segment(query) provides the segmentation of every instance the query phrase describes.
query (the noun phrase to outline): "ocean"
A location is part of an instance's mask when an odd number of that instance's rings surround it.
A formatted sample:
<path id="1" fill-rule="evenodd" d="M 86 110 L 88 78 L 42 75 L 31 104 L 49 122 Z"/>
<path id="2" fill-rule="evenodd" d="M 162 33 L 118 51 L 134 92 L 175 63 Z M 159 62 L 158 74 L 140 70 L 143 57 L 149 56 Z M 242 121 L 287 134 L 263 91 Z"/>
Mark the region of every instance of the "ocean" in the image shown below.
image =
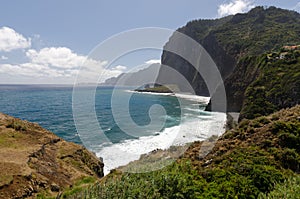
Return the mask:
<path id="1" fill-rule="evenodd" d="M 95 97 L 95 104 L 94 109 L 101 131 L 106 139 L 104 140 L 95 139 L 95 134 L 100 132 L 94 129 L 93 125 L 85 125 L 84 127 L 90 138 L 86 143 L 87 138 L 78 131 L 78 125 L 74 123 L 72 104 L 73 86 L 57 85 L 0 85 L 0 112 L 25 120 L 37 123 L 46 129 L 51 131 L 66 140 L 84 145 L 98 156 L 103 158 L 106 174 L 112 169 L 128 163 L 139 158 L 141 154 L 147 153 L 156 149 L 166 149 L 173 145 L 180 145 L 198 140 L 202 140 L 216 134 L 219 135 L 224 132 L 224 128 L 226 116 L 222 113 L 213 113 L 204 111 L 209 99 L 210 98 L 204 97 L 182 94 L 176 96 L 168 94 L 140 93 L 133 92 L 131 88 L 98 87 L 93 97 Z M 82 104 L 84 109 L 86 96 L 94 88 L 88 87 L 83 87 L 77 90 L 77 95 L 82 96 Z M 77 118 L 77 123 L 87 124 L 91 120 L 87 117 L 83 115 Z M 128 107 L 124 107 L 124 99 L 130 99 L 128 103 Z M 129 116 L 131 120 L 138 128 L 133 128 L 128 119 Z M 112 92 L 118 93 L 117 97 L 112 98 Z"/>

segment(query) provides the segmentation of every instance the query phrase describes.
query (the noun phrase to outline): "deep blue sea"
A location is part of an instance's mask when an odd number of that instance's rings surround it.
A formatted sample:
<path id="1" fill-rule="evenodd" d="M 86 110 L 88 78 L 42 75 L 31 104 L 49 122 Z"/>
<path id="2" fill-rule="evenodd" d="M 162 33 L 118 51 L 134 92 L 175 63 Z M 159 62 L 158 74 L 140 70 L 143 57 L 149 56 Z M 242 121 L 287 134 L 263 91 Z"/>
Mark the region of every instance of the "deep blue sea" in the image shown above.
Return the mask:
<path id="1" fill-rule="evenodd" d="M 129 162 L 138 158 L 141 154 L 146 153 L 158 148 L 164 149 L 176 144 L 182 144 L 203 139 L 217 132 L 222 133 L 225 120 L 225 114 L 205 112 L 204 109 L 207 103 L 208 98 L 186 95 L 180 95 L 176 96 L 131 92 L 129 88 L 97 87 L 94 97 L 95 103 L 94 109 L 100 128 L 107 140 L 90 139 L 87 148 L 88 148 L 104 159 L 106 173 L 111 169 Z M 0 112 L 31 122 L 35 122 L 66 140 L 80 144 L 86 144 L 80 140 L 84 137 L 77 131 L 73 116 L 72 104 L 73 86 L 51 85 L 0 85 Z M 82 105 L 84 109 L 86 96 L 93 88 L 87 87 L 83 87 L 77 90 L 77 95 L 82 97 Z M 83 126 L 92 138 L 94 133 L 99 132 L 87 125 Z M 128 113 L 136 126 L 141 127 L 138 130 L 130 126 L 128 120 Z M 83 124 L 88 124 L 89 118 L 85 116 L 76 119 Z M 114 112 L 112 112 L 112 93 L 117 91 L 117 95 L 114 99 Z M 123 100 L 130 98 L 128 107 L 124 107 Z M 159 105 L 158 109 L 151 109 L 154 105 Z M 152 111 L 153 119 L 148 115 Z M 151 128 L 146 125 L 153 124 Z M 164 124 L 160 127 L 160 121 Z M 121 121 L 126 121 L 123 125 Z M 126 154 L 130 153 L 127 158 Z M 179 130 L 181 134 L 178 136 Z M 118 150 L 114 150 L 117 146 Z M 124 152 L 120 154 L 120 150 Z M 164 111 L 161 111 L 162 106 Z"/>

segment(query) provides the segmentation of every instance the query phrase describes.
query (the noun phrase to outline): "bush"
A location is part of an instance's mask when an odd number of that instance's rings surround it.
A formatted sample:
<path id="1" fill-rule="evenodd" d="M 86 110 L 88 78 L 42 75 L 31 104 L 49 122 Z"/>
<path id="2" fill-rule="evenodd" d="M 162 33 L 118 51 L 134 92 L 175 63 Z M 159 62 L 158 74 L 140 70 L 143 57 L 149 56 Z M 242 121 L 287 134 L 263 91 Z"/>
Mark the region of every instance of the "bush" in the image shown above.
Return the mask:
<path id="1" fill-rule="evenodd" d="M 265 194 L 261 193 L 258 198 L 259 199 L 295 199 L 299 198 L 300 194 L 300 177 L 299 175 L 288 178 L 284 183 L 276 184 L 276 185 L 274 190 L 267 194 Z"/>

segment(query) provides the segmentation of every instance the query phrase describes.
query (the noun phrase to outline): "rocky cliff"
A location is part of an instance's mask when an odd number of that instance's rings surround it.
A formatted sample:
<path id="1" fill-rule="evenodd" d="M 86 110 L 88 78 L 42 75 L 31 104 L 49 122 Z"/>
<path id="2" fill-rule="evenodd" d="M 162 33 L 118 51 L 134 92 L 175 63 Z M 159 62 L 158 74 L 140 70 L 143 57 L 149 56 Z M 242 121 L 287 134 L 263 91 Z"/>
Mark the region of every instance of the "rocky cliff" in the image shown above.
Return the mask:
<path id="1" fill-rule="evenodd" d="M 0 198 L 23 198 L 41 196 L 57 196 L 60 192 L 73 187 L 84 182 L 88 179 L 89 182 L 94 181 L 103 176 L 103 163 L 93 154 L 83 147 L 73 143 L 67 142 L 36 124 L 14 118 L 0 113 L 0 155 L 1 159 L 0 166 Z"/>
<path id="2" fill-rule="evenodd" d="M 256 7 L 247 13 L 236 15 L 214 20 L 197 20 L 190 22 L 185 26 L 177 30 L 189 36 L 201 44 L 210 55 L 216 64 L 224 81 L 227 98 L 227 105 L 228 111 L 233 111 L 237 112 L 241 111 L 244 103 L 244 94 L 247 88 L 259 75 L 260 55 L 274 51 L 279 51 L 283 46 L 290 45 L 300 44 L 300 14 L 296 12 L 272 7 L 267 8 L 261 7 Z M 162 64 L 167 65 L 175 69 L 185 77 L 190 83 L 194 89 L 196 94 L 213 97 L 214 93 L 208 93 L 206 84 L 200 74 L 184 59 L 168 51 L 164 51 L 162 55 Z M 172 79 L 161 69 L 158 77 L 158 81 L 168 84 L 177 84 L 176 80 Z M 165 48 L 171 45 L 176 45 L 177 40 L 171 37 Z M 180 46 L 177 48 L 184 48 L 188 49 L 188 46 Z M 287 106 L 278 106 L 277 110 Z M 294 76 L 293 72 L 285 75 Z M 279 104 L 274 103 L 275 107 Z M 266 114 L 271 112 L 268 110 Z M 180 88 L 184 91 L 183 87 Z"/>

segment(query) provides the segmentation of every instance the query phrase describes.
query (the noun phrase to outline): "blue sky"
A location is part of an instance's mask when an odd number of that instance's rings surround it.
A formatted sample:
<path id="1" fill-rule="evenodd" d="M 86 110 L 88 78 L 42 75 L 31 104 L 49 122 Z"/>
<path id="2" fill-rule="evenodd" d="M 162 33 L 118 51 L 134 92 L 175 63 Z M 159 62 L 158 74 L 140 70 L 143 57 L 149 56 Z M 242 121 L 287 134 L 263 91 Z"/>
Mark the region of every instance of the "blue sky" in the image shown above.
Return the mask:
<path id="1" fill-rule="evenodd" d="M 300 11 L 300 0 L 264 0 L 208 0 L 155 0 L 147 1 L 137 0 L 119 1 L 113 0 L 107 1 L 97 0 L 78 1 L 64 0 L 40 1 L 36 0 L 24 1 L 11 0 L 9 1 L 1 2 L 0 21 L 0 83 L 72 83 L 81 61 L 85 59 L 91 50 L 101 42 L 112 36 L 121 32 L 136 28 L 151 27 L 157 27 L 175 29 L 184 25 L 190 20 L 204 18 L 215 18 L 238 12 L 244 12 L 257 5 L 273 5 L 278 7 Z M 135 65 L 160 58 L 160 51 L 149 52 L 145 55 L 137 54 L 119 61 L 108 76 L 114 76 L 123 72 Z"/>

